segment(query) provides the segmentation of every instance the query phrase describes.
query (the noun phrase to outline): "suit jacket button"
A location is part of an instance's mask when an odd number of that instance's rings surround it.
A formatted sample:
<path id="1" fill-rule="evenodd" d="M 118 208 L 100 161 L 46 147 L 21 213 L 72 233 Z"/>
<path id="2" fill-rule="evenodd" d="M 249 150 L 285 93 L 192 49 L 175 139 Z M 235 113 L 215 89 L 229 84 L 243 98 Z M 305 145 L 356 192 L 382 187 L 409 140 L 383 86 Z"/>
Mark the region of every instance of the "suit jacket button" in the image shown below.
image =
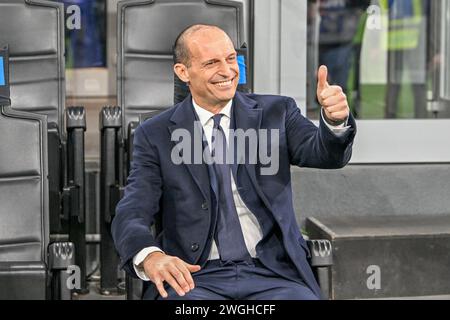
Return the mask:
<path id="1" fill-rule="evenodd" d="M 194 252 L 198 251 L 199 249 L 199 244 L 197 243 L 193 243 L 191 246 L 191 250 Z"/>
<path id="2" fill-rule="evenodd" d="M 208 206 L 207 202 L 203 202 L 201 207 L 202 207 L 203 210 L 208 210 Z"/>

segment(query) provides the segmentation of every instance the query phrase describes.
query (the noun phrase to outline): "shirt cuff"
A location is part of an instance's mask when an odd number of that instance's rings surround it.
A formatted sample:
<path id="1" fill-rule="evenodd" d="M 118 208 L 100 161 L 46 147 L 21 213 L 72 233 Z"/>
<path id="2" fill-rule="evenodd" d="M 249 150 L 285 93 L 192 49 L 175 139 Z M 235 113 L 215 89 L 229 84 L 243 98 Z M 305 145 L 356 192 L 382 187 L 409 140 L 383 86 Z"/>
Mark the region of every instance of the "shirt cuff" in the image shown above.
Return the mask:
<path id="1" fill-rule="evenodd" d="M 156 247 L 152 246 L 154 247 L 149 247 L 142 249 L 139 253 L 134 256 L 133 261 L 133 266 L 136 273 L 138 277 L 144 281 L 150 281 L 149 277 L 145 274 L 143 267 L 139 265 L 145 260 L 147 256 L 154 252 L 163 252 L 160 248 Z"/>
<path id="2" fill-rule="evenodd" d="M 330 130 L 335 136 L 340 137 L 344 135 L 351 126 L 348 126 L 348 118 L 346 119 L 344 123 L 337 125 L 332 125 L 328 123 L 323 113 L 324 112 L 322 108 L 321 112 L 321 116 L 324 121 L 323 121 Z"/>

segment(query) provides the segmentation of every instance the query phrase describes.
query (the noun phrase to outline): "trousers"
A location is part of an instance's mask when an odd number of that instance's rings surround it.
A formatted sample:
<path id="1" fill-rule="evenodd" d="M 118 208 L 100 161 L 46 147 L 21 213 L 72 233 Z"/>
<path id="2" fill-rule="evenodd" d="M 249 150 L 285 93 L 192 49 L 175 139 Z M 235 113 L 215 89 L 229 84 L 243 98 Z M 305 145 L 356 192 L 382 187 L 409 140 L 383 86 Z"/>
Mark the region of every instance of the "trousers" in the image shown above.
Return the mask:
<path id="1" fill-rule="evenodd" d="M 169 298 L 163 299 L 160 295 L 157 300 L 320 300 L 304 283 L 296 282 L 281 277 L 265 267 L 256 258 L 249 262 L 238 262 L 240 263 L 229 262 L 225 263 L 219 260 L 212 260 L 207 263 L 203 269 L 192 275 L 195 283 L 195 288 L 184 296 L 180 296 L 166 283 L 166 290 Z"/>

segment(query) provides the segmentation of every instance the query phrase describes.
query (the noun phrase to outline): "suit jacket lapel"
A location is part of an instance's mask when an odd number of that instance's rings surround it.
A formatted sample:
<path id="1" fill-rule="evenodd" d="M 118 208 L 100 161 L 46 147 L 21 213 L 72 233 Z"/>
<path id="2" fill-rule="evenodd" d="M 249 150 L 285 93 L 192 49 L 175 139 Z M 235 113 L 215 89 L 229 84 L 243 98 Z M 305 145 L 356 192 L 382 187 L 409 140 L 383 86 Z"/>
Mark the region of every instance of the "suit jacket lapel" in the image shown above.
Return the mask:
<path id="1" fill-rule="evenodd" d="M 256 130 L 258 142 L 257 147 L 259 143 L 258 131 L 261 127 L 262 115 L 262 109 L 257 107 L 257 102 L 237 92 L 233 104 L 233 115 L 234 119 L 230 122 L 236 127 L 232 129 L 241 129 L 245 131 L 250 129 L 252 130 Z M 243 161 L 239 161 L 236 169 L 235 176 L 236 174 L 235 180 L 239 175 L 239 171 L 245 168 L 248 173 L 254 188 L 267 207 L 271 210 L 270 204 L 259 185 L 256 176 L 256 164 L 249 163 L 249 159 L 258 159 L 258 155 L 249 155 L 248 153 L 249 149 L 247 144 L 245 152 L 245 164 Z M 235 150 L 235 153 L 239 154 L 240 153 Z"/>
<path id="2" fill-rule="evenodd" d="M 170 120 L 175 124 L 167 128 L 172 136 L 175 130 L 187 130 L 191 139 L 190 148 L 191 159 L 189 163 L 183 163 L 187 168 L 193 179 L 205 198 L 209 201 L 210 199 L 210 186 L 208 170 L 207 166 L 200 156 L 203 156 L 203 145 L 202 141 L 203 133 L 201 125 L 196 118 L 194 113 L 195 111 L 192 104 L 192 98 L 190 94 L 177 108 L 177 109 L 173 114 Z M 172 141 L 172 143 L 175 148 L 179 148 L 178 141 Z M 179 150 L 180 154 L 188 150 Z"/>

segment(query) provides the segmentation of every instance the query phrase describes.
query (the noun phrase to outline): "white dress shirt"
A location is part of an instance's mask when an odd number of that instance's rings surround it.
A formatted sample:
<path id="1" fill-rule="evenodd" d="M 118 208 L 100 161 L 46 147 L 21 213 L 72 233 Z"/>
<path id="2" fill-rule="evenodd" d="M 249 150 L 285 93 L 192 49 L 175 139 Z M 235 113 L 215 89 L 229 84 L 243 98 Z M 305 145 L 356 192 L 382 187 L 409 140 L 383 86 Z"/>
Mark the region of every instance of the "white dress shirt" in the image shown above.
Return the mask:
<path id="1" fill-rule="evenodd" d="M 233 197 L 242 231 L 247 249 L 251 257 L 256 258 L 256 246 L 263 236 L 262 230 L 256 217 L 247 207 L 241 198 L 237 190 L 233 175 L 231 175 L 231 181 Z M 193 100 L 193 105 L 204 131 L 208 144 L 211 145 L 213 126 L 214 122 L 212 118 L 214 114 L 201 107 Z M 140 265 L 145 259 L 150 254 L 157 251 L 163 252 L 159 247 L 148 247 L 140 251 L 133 259 L 133 265 L 137 275 L 144 281 L 149 281 L 149 279 Z M 230 100 L 226 106 L 219 112 L 224 115 L 221 120 L 220 124 L 225 134 L 228 144 L 228 136 L 230 127 L 232 100 Z M 333 126 L 324 121 L 330 130 L 337 136 L 344 134 L 349 127 L 344 124 L 337 126 Z M 220 258 L 217 246 L 213 239 L 211 250 L 209 254 L 208 260 L 212 260 Z M 323 118 L 323 110 L 321 115 Z"/>

